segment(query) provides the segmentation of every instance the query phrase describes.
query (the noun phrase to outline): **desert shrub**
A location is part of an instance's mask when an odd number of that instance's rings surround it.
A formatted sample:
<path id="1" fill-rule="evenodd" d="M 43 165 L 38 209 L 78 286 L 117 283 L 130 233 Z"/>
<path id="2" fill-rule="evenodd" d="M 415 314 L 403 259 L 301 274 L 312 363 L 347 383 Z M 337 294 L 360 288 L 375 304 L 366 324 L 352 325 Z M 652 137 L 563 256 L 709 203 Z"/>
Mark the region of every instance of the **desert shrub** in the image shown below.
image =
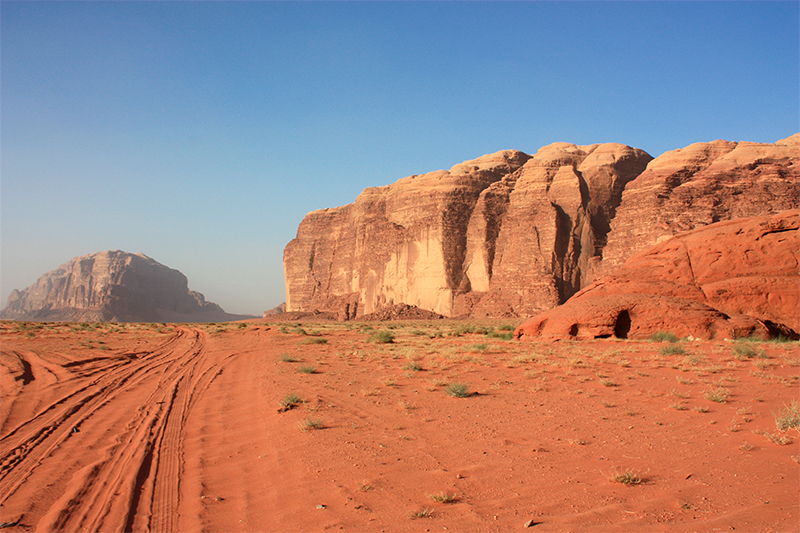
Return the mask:
<path id="1" fill-rule="evenodd" d="M 324 427 L 323 423 L 320 419 L 312 418 L 305 418 L 301 423 L 301 428 L 304 430 L 309 430 L 320 429 Z"/>
<path id="2" fill-rule="evenodd" d="M 513 331 L 507 331 L 499 332 L 493 330 L 487 333 L 487 337 L 491 338 L 495 338 L 503 340 L 511 340 L 513 337 Z"/>
<path id="3" fill-rule="evenodd" d="M 766 353 L 751 342 L 747 341 L 736 341 L 733 346 L 733 351 L 737 359 L 741 360 L 749 358 L 767 358 Z"/>
<path id="4" fill-rule="evenodd" d="M 684 349 L 679 345 L 671 344 L 661 348 L 660 353 L 664 356 L 678 355 L 682 355 L 686 353 Z"/>
<path id="5" fill-rule="evenodd" d="M 627 485 L 638 484 L 642 481 L 639 475 L 632 471 L 626 471 L 622 473 L 615 473 L 612 478 L 613 481 Z"/>
<path id="6" fill-rule="evenodd" d="M 280 410 L 284 411 L 289 410 L 296 406 L 300 404 L 304 401 L 300 396 L 294 393 L 290 393 L 285 396 L 280 402 Z"/>
<path id="7" fill-rule="evenodd" d="M 488 350 L 488 345 L 485 343 L 478 343 L 465 347 L 465 350 L 471 352 L 484 352 Z"/>
<path id="8" fill-rule="evenodd" d="M 680 339 L 676 335 L 670 332 L 658 331 L 650 336 L 649 340 L 655 342 L 666 342 L 675 343 Z"/>
<path id="9" fill-rule="evenodd" d="M 305 366 L 300 366 L 297 370 L 298 372 L 308 374 L 312 374 L 316 373 L 316 370 L 314 366 L 310 365 L 303 365 Z"/>
<path id="10" fill-rule="evenodd" d="M 451 383 L 446 386 L 445 391 L 449 396 L 460 398 L 468 397 L 470 395 L 469 388 L 469 384 L 459 383 Z"/>
<path id="11" fill-rule="evenodd" d="M 475 333 L 478 334 L 488 334 L 491 330 L 491 328 L 481 326 L 477 326 L 473 324 L 461 324 L 454 329 L 450 334 L 450 336 L 462 336 L 462 335 Z"/>
<path id="12" fill-rule="evenodd" d="M 429 495 L 429 498 L 434 501 L 440 503 L 451 503 L 457 500 L 457 495 L 453 494 L 452 495 L 445 492 L 441 492 L 441 493 Z"/>
<path id="13" fill-rule="evenodd" d="M 727 399 L 730 394 L 728 390 L 722 387 L 717 387 L 719 388 L 708 391 L 704 393 L 704 397 L 709 400 L 718 403 L 726 403 Z"/>
<path id="14" fill-rule="evenodd" d="M 291 355 L 284 353 L 280 355 L 280 361 L 290 363 L 295 362 L 298 360 Z"/>
<path id="15" fill-rule="evenodd" d="M 394 334 L 390 331 L 385 330 L 381 330 L 373 333 L 368 337 L 367 342 L 385 344 L 389 343 L 393 343 L 395 338 Z"/>
<path id="16" fill-rule="evenodd" d="M 512 325 L 508 324 L 505 324 L 498 327 L 498 329 L 502 331 L 509 331 L 513 332 L 515 329 L 516 328 Z"/>
<path id="17" fill-rule="evenodd" d="M 796 400 L 792 400 L 790 404 L 785 406 L 779 413 L 774 414 L 777 429 L 781 431 L 786 431 L 791 428 L 800 430 L 800 403 Z"/>
<path id="18" fill-rule="evenodd" d="M 405 366 L 405 370 L 414 371 L 420 371 L 423 369 L 421 365 L 415 361 L 409 361 Z"/>
<path id="19" fill-rule="evenodd" d="M 306 344 L 316 344 L 314 345 L 326 344 L 328 341 L 328 339 L 321 337 L 312 337 L 303 342 Z"/>

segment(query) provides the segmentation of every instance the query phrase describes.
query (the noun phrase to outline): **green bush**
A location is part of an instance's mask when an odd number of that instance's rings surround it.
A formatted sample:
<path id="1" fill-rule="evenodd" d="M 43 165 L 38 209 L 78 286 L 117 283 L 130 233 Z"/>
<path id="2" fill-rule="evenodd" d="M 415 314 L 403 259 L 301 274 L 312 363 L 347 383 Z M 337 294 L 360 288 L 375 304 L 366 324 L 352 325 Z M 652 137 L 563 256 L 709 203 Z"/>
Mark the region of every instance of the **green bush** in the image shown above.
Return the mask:
<path id="1" fill-rule="evenodd" d="M 745 341 L 738 341 L 734 343 L 733 350 L 738 360 L 749 358 L 767 358 L 766 353 L 751 342 Z"/>
<path id="2" fill-rule="evenodd" d="M 661 355 L 667 356 L 674 355 L 682 355 L 686 353 L 682 347 L 678 345 L 669 345 L 664 347 L 660 351 Z"/>
<path id="3" fill-rule="evenodd" d="M 650 336 L 649 340 L 655 342 L 666 342 L 675 343 L 680 339 L 677 336 L 670 332 L 657 331 Z"/>
<path id="4" fill-rule="evenodd" d="M 390 331 L 385 330 L 381 330 L 375 332 L 371 334 L 367 340 L 367 342 L 385 344 L 394 342 L 394 334 Z"/>
<path id="5" fill-rule="evenodd" d="M 445 391 L 449 396 L 460 398 L 468 397 L 470 395 L 469 388 L 469 384 L 459 383 L 451 383 L 446 386 Z"/>

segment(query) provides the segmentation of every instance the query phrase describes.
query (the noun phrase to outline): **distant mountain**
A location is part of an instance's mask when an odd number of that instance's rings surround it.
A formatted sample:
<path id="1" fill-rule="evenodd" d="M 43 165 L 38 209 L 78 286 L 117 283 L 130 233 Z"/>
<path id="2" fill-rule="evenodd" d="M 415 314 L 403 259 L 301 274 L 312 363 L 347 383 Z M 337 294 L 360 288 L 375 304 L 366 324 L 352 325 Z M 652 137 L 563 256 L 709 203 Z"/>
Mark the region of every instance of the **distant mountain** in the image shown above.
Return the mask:
<path id="1" fill-rule="evenodd" d="M 202 294 L 189 290 L 186 276 L 180 272 L 163 265 L 143 254 L 133 254 L 117 250 L 101 252 L 77 257 L 40 277 L 37 282 L 22 291 L 14 290 L 8 299 L 7 306 L 0 313 L 2 319 L 48 321 L 160 322 L 221 322 L 253 317 L 226 313 L 218 304 L 207 302 Z"/>

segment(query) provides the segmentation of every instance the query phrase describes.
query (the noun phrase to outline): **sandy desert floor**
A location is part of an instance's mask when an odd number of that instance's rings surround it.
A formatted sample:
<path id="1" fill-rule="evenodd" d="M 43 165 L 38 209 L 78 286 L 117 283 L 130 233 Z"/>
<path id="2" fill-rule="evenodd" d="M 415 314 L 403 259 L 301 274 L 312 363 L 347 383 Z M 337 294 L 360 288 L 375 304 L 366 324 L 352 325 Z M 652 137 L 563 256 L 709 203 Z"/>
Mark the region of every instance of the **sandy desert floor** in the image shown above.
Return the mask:
<path id="1" fill-rule="evenodd" d="M 9 531 L 161 531 L 165 532 L 422 531 L 752 532 L 797 531 L 800 520 L 800 468 L 797 429 L 779 430 L 800 409 L 800 347 L 799 343 L 606 341 L 545 344 L 504 340 L 503 322 L 273 323 L 253 322 L 214 325 L 1 323 L 2 361 L 0 368 L 0 526 Z M 368 342 L 371 334 L 394 335 L 393 343 Z M 466 397 L 452 397 L 459 384 L 468 388 Z M 479 328 L 495 327 L 489 336 Z"/>

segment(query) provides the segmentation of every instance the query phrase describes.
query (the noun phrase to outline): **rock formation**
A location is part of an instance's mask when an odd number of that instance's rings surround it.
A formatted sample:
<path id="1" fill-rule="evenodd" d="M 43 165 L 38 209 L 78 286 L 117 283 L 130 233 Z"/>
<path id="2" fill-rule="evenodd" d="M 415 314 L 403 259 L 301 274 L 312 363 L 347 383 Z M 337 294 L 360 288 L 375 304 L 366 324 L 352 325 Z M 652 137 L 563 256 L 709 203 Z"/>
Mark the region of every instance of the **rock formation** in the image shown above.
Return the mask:
<path id="1" fill-rule="evenodd" d="M 668 152 L 653 160 L 641 175 L 628 184 L 623 194 L 622 202 L 612 223 L 608 244 L 603 253 L 602 267 L 599 273 L 604 273 L 622 265 L 627 258 L 681 232 L 725 220 L 765 215 L 800 207 L 800 133 L 773 144 L 718 141 L 693 144 L 685 148 Z"/>
<path id="2" fill-rule="evenodd" d="M 795 338 L 800 330 L 800 211 L 792 210 L 773 215 L 720 222 L 681 234 L 629 258 L 625 264 L 581 291 L 565 304 L 528 320 L 517 328 L 514 336 L 523 338 L 538 337 L 550 340 L 573 338 L 586 339 L 602 337 L 645 338 L 658 331 L 669 331 L 677 335 L 709 339 L 731 338 L 754 335 L 764 338 L 779 335 Z"/>
<path id="3" fill-rule="evenodd" d="M 366 314 L 396 303 L 406 303 L 444 315 L 451 315 L 454 294 L 461 285 L 467 240 L 465 231 L 474 207 L 482 191 L 491 184 L 521 167 L 531 157 L 518 151 L 503 151 L 455 166 L 448 170 L 407 177 L 389 186 L 365 189 L 354 204 L 310 212 L 299 226 L 297 237 L 287 245 L 284 254 L 284 266 L 287 289 L 287 311 L 320 310 L 342 312 L 344 319 Z"/>
<path id="4" fill-rule="evenodd" d="M 551 308 L 566 300 L 584 284 L 591 265 L 599 259 L 612 220 L 626 183 L 638 176 L 652 158 L 641 150 L 618 144 L 581 146 L 565 143 L 556 143 L 540 149 L 520 170 L 488 188 L 481 196 L 467 227 L 467 249 L 464 280 L 454 314 L 478 316 L 530 316 L 542 310 Z"/>
<path id="5" fill-rule="evenodd" d="M 552 307 L 577 290 L 585 268 L 598 253 L 626 182 L 638 175 L 652 158 L 643 151 L 617 144 L 582 146 L 560 143 L 541 149 L 534 157 L 517 151 L 502 151 L 441 171 L 405 178 L 389 186 L 366 189 L 352 205 L 309 213 L 300 225 L 297 237 L 287 245 L 284 255 L 288 312 L 313 309 L 338 311 L 345 319 L 364 315 L 396 303 L 406 303 L 447 316 L 466 314 L 519 316 Z"/>
<path id="6" fill-rule="evenodd" d="M 235 320 L 246 317 L 226 313 L 218 305 L 206 301 L 202 294 L 188 289 L 187 279 L 181 272 L 167 267 L 142 254 L 132 254 L 120 251 L 105 251 L 75 258 L 39 278 L 33 285 L 22 291 L 14 290 L 8 300 L 6 308 L 0 312 L 0 318 L 16 320 L 60 321 L 161 322 L 210 322 Z"/>
<path id="7" fill-rule="evenodd" d="M 392 185 L 366 189 L 352 205 L 310 212 L 299 226 L 297 237 L 287 245 L 284 255 L 288 311 L 329 311 L 344 319 L 359 317 L 401 302 L 448 316 L 495 316 L 528 317 L 561 304 L 610 269 L 622 265 L 627 258 L 680 232 L 726 220 L 775 213 L 800 206 L 800 133 L 775 144 L 718 141 L 697 144 L 653 158 L 641 150 L 614 143 L 580 146 L 560 142 L 542 148 L 533 156 L 516 151 L 499 152 L 457 165 L 450 169 L 402 179 Z"/>

